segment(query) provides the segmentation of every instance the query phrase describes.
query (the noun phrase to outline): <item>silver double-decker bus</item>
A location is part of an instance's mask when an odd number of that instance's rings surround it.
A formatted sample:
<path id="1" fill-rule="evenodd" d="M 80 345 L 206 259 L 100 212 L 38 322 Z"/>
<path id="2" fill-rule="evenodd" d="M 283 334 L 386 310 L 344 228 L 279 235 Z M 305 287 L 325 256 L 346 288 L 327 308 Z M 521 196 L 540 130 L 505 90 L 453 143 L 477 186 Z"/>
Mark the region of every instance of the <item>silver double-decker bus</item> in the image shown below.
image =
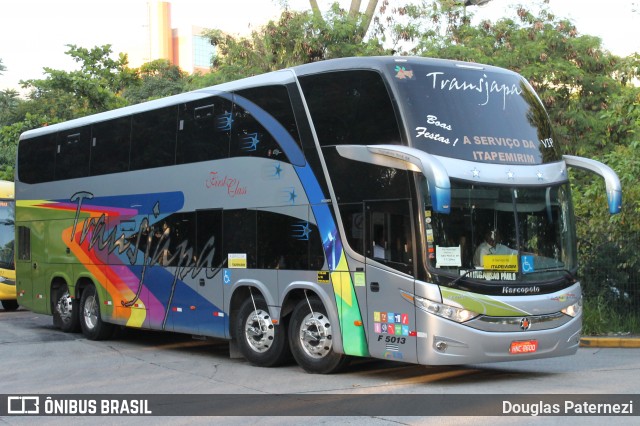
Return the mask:
<path id="1" fill-rule="evenodd" d="M 258 366 L 277 366 L 292 358 L 307 372 L 330 373 L 343 367 L 351 356 L 372 357 L 420 364 L 445 365 L 533 359 L 574 354 L 579 346 L 582 299 L 577 272 L 576 234 L 568 170 L 574 166 L 603 176 L 611 214 L 621 211 L 621 187 L 615 172 L 597 161 L 559 154 L 558 142 L 545 109 L 527 81 L 514 72 L 480 64 L 411 57 L 343 58 L 299 66 L 24 132 L 19 141 L 16 174 L 16 262 L 18 302 L 32 311 L 52 314 L 54 323 L 65 331 L 81 331 L 92 340 L 108 339 L 115 325 L 192 334 L 230 340 L 231 349 Z"/>

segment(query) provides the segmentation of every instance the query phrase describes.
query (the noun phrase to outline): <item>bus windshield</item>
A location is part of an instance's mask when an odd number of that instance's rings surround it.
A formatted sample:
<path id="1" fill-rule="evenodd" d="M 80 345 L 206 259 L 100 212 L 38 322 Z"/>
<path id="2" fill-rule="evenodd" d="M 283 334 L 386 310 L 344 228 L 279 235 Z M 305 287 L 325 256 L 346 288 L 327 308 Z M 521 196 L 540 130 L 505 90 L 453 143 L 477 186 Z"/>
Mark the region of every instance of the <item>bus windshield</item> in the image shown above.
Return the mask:
<path id="1" fill-rule="evenodd" d="M 15 236 L 14 231 L 14 201 L 0 200 L 0 268 L 7 269 L 14 269 L 14 240 Z"/>
<path id="2" fill-rule="evenodd" d="M 561 159 L 555 147 L 551 124 L 543 106 L 526 80 L 516 74 L 483 67 L 420 64 L 407 62 L 391 65 L 390 73 L 399 94 L 399 103 L 404 112 L 412 146 L 431 154 L 470 161 L 520 165 L 529 165 L 555 162 Z"/>
<path id="3" fill-rule="evenodd" d="M 421 185 L 424 198 L 425 240 L 427 244 L 427 262 L 430 268 L 435 268 L 438 272 L 482 280 L 513 281 L 517 280 L 530 281 L 553 280 L 574 272 L 576 268 L 576 238 L 569 184 L 565 183 L 550 186 L 532 187 L 511 187 L 482 185 L 461 181 L 452 180 L 451 214 L 440 214 L 432 211 L 428 200 L 426 179 L 421 178 Z"/>

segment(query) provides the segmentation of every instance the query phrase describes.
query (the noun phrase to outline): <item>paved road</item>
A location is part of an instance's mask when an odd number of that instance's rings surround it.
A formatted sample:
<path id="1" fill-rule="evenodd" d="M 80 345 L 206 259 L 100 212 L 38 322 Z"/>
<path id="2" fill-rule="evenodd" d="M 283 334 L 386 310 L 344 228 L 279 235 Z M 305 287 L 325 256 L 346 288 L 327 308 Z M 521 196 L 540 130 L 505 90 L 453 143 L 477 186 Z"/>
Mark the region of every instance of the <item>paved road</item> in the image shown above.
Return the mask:
<path id="1" fill-rule="evenodd" d="M 273 369 L 256 368 L 242 359 L 230 359 L 226 341 L 194 340 L 190 336 L 127 330 L 111 341 L 97 342 L 87 340 L 80 334 L 65 334 L 53 328 L 51 317 L 35 314 L 21 309 L 15 312 L 0 311 L 0 355 L 1 365 L 0 394 L 143 394 L 242 394 L 246 396 L 247 413 L 256 415 L 251 402 L 263 395 L 282 394 L 313 395 L 317 394 L 382 395 L 408 394 L 423 395 L 425 403 L 437 396 L 461 394 L 477 395 L 492 394 L 516 395 L 529 394 L 640 394 L 640 349 L 618 348 L 580 348 L 576 356 L 543 360 L 454 367 L 428 367 L 377 360 L 357 360 L 342 374 L 325 376 L 305 374 L 296 364 Z M 331 423 L 372 425 L 395 424 L 511 424 L 515 421 L 527 425 L 531 417 L 447 417 L 433 418 L 375 415 L 336 418 L 332 417 L 268 417 L 260 419 L 261 424 L 297 424 L 302 420 L 307 424 L 327 424 Z M 184 424 L 211 421 L 202 417 L 162 417 L 163 423 Z M 215 419 L 223 424 L 242 424 L 259 418 L 226 417 Z M 0 417 L 0 424 L 30 424 L 28 418 Z M 581 424 L 602 424 L 602 418 L 580 417 Z M 568 419 L 560 417 L 546 417 L 547 424 L 560 424 Z M 70 418 L 46 418 L 47 423 L 66 424 Z M 612 419 L 614 424 L 633 424 L 620 417 Z M 640 399 L 634 409 L 640 413 Z M 412 404 L 417 403 L 414 397 L 406 402 Z M 90 419 L 75 419 L 88 424 Z"/>

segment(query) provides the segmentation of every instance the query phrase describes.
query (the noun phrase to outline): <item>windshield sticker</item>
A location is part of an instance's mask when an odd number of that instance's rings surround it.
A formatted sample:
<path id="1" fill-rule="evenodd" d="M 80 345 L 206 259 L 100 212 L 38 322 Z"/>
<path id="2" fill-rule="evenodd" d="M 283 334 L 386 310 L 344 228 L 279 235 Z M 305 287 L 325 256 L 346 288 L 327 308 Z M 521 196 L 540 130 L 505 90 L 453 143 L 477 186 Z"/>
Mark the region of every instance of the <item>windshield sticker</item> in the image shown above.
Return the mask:
<path id="1" fill-rule="evenodd" d="M 515 281 L 517 277 L 515 272 L 487 271 L 489 270 L 460 270 L 459 273 L 462 276 L 466 274 L 466 278 L 487 280 L 506 281 Z"/>
<path id="2" fill-rule="evenodd" d="M 426 232 L 427 242 L 431 242 L 430 243 L 434 242 L 433 231 L 432 229 L 427 229 Z"/>
<path id="3" fill-rule="evenodd" d="M 522 255 L 521 257 L 522 271 L 524 273 L 530 273 L 534 272 L 534 257 L 531 255 Z"/>
<path id="4" fill-rule="evenodd" d="M 518 270 L 517 257 L 518 256 L 512 255 L 490 254 L 488 255 L 484 255 L 483 260 L 483 264 L 485 269 L 495 271 L 506 271 L 513 272 Z"/>
<path id="5" fill-rule="evenodd" d="M 412 70 L 407 70 L 405 66 L 396 66 L 395 69 L 396 74 L 395 77 L 400 80 L 412 80 L 414 79 L 414 75 Z"/>
<path id="6" fill-rule="evenodd" d="M 505 111 L 507 100 L 510 96 L 520 96 L 523 92 L 519 85 L 514 83 L 510 85 L 487 79 L 486 73 L 476 81 L 459 80 L 455 77 L 450 78 L 446 76 L 446 72 L 432 72 L 425 75 L 432 81 L 432 89 L 439 89 L 443 91 L 470 92 L 472 95 L 476 93 L 482 96 L 481 101 L 478 105 L 482 106 L 486 105 L 490 102 L 491 98 L 497 95 L 502 97 L 502 107 Z"/>
<path id="7" fill-rule="evenodd" d="M 436 246 L 436 268 L 440 268 L 444 266 L 462 266 L 461 246 L 453 247 L 446 247 Z"/>

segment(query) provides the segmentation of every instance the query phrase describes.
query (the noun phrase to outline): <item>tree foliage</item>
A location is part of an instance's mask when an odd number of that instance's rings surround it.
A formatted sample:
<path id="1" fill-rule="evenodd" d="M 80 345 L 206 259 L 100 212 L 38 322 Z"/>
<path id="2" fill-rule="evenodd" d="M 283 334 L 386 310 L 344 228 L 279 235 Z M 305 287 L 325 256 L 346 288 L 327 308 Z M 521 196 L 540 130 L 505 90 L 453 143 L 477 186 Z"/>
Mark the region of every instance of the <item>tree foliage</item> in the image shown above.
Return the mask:
<path id="1" fill-rule="evenodd" d="M 181 93 L 186 91 L 190 80 L 188 74 L 175 65 L 171 64 L 167 59 L 160 59 L 144 64 L 138 69 L 138 79 L 133 80 L 123 91 L 123 96 L 131 105 L 153 99 L 164 97 Z"/>
<path id="2" fill-rule="evenodd" d="M 278 21 L 270 21 L 263 27 L 253 32 L 247 37 L 235 37 L 218 30 L 211 30 L 205 34 L 217 48 L 217 54 L 212 64 L 214 81 L 225 81 L 276 70 L 296 65 L 339 57 L 381 55 L 391 53 L 390 49 L 386 49 L 376 37 L 364 38 L 364 34 L 369 27 L 371 15 L 342 9 L 336 3 L 323 15 L 317 7 L 312 11 L 299 12 L 290 10 L 284 10 Z"/>
<path id="3" fill-rule="evenodd" d="M 68 49 L 66 53 L 76 62 L 80 65 L 80 69 L 75 71 L 67 71 L 44 68 L 45 79 L 34 79 L 20 82 L 24 88 L 32 91 L 29 98 L 37 102 L 54 103 L 57 108 L 68 108 L 63 114 L 66 117 L 100 112 L 123 106 L 127 103 L 121 97 L 122 91 L 137 80 L 136 72 L 128 68 L 127 54 L 119 54 L 117 59 L 113 59 L 110 45 L 97 46 L 91 49 L 71 45 L 67 45 Z M 55 101 L 60 95 L 70 102 L 65 105 L 61 105 Z M 56 114 L 63 112 L 58 109 Z"/>

